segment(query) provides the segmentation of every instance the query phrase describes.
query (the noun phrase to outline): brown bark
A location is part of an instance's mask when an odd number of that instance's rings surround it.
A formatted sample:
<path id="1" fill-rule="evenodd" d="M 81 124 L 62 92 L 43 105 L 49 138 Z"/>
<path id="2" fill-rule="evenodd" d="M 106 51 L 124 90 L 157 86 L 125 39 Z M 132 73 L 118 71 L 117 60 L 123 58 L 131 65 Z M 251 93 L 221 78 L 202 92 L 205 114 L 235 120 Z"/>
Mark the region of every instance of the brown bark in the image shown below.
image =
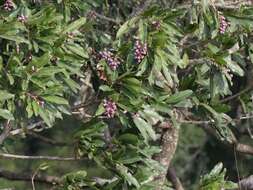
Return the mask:
<path id="1" fill-rule="evenodd" d="M 239 182 L 240 184 L 241 190 L 253 190 L 253 175 L 249 176 L 249 177 L 244 179 Z"/>
<path id="2" fill-rule="evenodd" d="M 168 171 L 171 161 L 175 153 L 177 147 L 178 139 L 179 136 L 178 129 L 174 127 L 170 127 L 172 128 L 167 129 L 164 133 L 161 140 L 161 147 L 162 151 L 154 158 L 166 169 L 162 172 L 157 176 L 156 175 L 155 181 L 156 181 L 158 185 L 156 189 L 157 190 L 162 190 L 162 188 L 166 180 L 167 171 Z"/>
<path id="3" fill-rule="evenodd" d="M 4 126 L 3 132 L 1 133 L 0 138 L 0 145 L 3 144 L 4 140 L 8 137 L 11 129 L 11 126 L 8 120 Z"/>
<path id="4" fill-rule="evenodd" d="M 235 146 L 237 152 L 246 154 L 253 155 L 253 147 L 249 145 L 238 143 L 236 143 Z"/>
<path id="5" fill-rule="evenodd" d="M 171 167 L 168 169 L 167 176 L 171 182 L 173 186 L 174 189 L 177 190 L 184 190 L 184 189 L 181 182 L 180 181 L 180 180 L 177 176 L 174 168 L 172 167 Z"/>

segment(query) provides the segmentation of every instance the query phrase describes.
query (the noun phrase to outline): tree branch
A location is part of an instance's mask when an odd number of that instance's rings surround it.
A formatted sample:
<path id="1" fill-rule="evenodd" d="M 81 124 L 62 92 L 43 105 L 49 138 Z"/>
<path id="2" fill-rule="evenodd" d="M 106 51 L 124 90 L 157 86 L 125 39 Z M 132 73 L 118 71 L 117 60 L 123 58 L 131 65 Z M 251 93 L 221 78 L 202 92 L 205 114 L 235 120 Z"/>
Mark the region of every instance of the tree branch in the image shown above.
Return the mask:
<path id="1" fill-rule="evenodd" d="M 32 131 L 26 131 L 26 134 L 31 135 L 31 136 L 40 140 L 48 144 L 50 144 L 56 146 L 66 146 L 71 145 L 63 142 L 59 142 L 49 138 L 43 136 L 36 133 Z"/>
<path id="2" fill-rule="evenodd" d="M 244 179 L 239 182 L 241 189 L 239 190 L 253 190 L 253 175 L 249 176 L 249 177 Z"/>
<path id="3" fill-rule="evenodd" d="M 111 22 L 118 25 L 120 24 L 120 22 L 112 18 L 110 18 L 96 12 L 94 12 L 95 16 L 100 19 L 110 22 Z"/>
<path id="4" fill-rule="evenodd" d="M 219 102 L 224 103 L 234 99 L 238 97 L 252 89 L 252 86 L 248 87 L 237 93 L 233 95 L 223 99 Z"/>
<path id="5" fill-rule="evenodd" d="M 22 133 L 27 130 L 31 130 L 35 128 L 44 124 L 45 122 L 44 121 L 40 121 L 35 123 L 34 123 L 30 125 L 25 128 L 21 128 L 10 131 L 10 135 L 13 136 L 17 135 L 21 133 Z"/>
<path id="6" fill-rule="evenodd" d="M 214 136 L 218 139 L 219 139 L 216 134 L 214 129 L 208 126 L 210 124 L 215 122 L 211 120 L 202 121 L 194 120 L 179 120 L 178 122 L 186 124 L 200 125 L 205 131 L 213 136 Z M 224 141 L 222 141 L 222 143 L 230 146 L 235 147 L 235 150 L 240 153 L 246 154 L 253 155 L 253 147 L 249 145 L 239 143 L 236 138 L 230 142 Z M 242 120 L 252 119 L 253 117 L 253 115 L 244 115 L 246 116 L 242 116 L 239 118 L 235 118 L 230 121 L 228 121 L 228 123 L 241 121 Z"/>
<path id="7" fill-rule="evenodd" d="M 164 184 L 166 179 L 167 171 L 168 170 L 172 159 L 176 150 L 179 135 L 178 133 L 178 129 L 174 127 L 170 127 L 169 129 L 165 130 L 165 131 L 162 136 L 161 143 L 161 148 L 162 150 L 155 158 L 164 168 L 165 169 L 163 173 L 162 171 L 157 177 L 156 175 L 155 181 L 157 181 L 158 185 L 159 186 L 155 189 L 158 190 L 162 190 Z"/>
<path id="8" fill-rule="evenodd" d="M 40 160 L 57 161 L 77 161 L 84 160 L 86 159 L 81 159 L 73 157 L 66 157 L 50 156 L 32 156 L 22 155 L 10 154 L 4 153 L 0 153 L 0 158 L 5 159 L 12 159 L 16 160 L 14 159 L 29 160 Z"/>
<path id="9" fill-rule="evenodd" d="M 11 126 L 8 120 L 4 126 L 3 125 L 4 128 L 2 134 L 0 136 L 0 145 L 3 144 L 4 140 L 8 137 L 11 129 Z"/>
<path id="10" fill-rule="evenodd" d="M 171 182 L 173 186 L 174 189 L 175 187 L 175 190 L 184 190 L 184 189 L 181 182 L 180 181 L 180 180 L 177 176 L 174 168 L 172 167 L 171 167 L 168 169 L 167 176 Z"/>
<path id="11" fill-rule="evenodd" d="M 216 2 L 218 1 L 211 3 L 213 4 L 209 4 L 219 10 L 236 10 L 240 8 L 242 6 L 252 6 L 253 2 L 249 0 L 241 0 L 235 1 L 231 0 L 228 0 L 224 1 L 224 3 Z M 180 8 L 190 8 L 192 6 L 192 2 L 190 1 L 187 2 L 183 1 L 182 2 L 184 3 L 178 6 Z"/>
<path id="12" fill-rule="evenodd" d="M 223 3 L 216 3 L 215 6 L 217 9 L 224 10 L 234 10 L 238 9 L 242 6 L 250 6 L 252 5 L 252 1 L 248 0 L 241 0 L 239 1 L 228 1 L 222 4 Z"/>
<path id="13" fill-rule="evenodd" d="M 184 124 L 190 124 L 201 125 L 214 123 L 214 120 L 204 120 L 206 121 L 202 120 L 180 120 L 177 122 Z M 253 115 L 245 115 L 238 118 L 235 118 L 229 121 L 228 121 L 227 125 L 228 124 L 232 122 L 238 122 L 242 120 L 244 120 L 253 119 Z"/>
<path id="14" fill-rule="evenodd" d="M 236 151 L 240 153 L 246 154 L 253 155 L 253 147 L 249 145 L 238 143 L 236 143 L 235 146 Z"/>
<path id="15" fill-rule="evenodd" d="M 33 174 L 21 173 L 16 173 L 0 169 L 0 177 L 3 178 L 10 180 L 27 181 L 31 181 L 32 175 Z M 61 181 L 59 177 L 53 176 L 49 176 L 37 174 L 35 178 L 34 176 L 34 181 L 42 183 L 51 184 L 60 184 Z"/>

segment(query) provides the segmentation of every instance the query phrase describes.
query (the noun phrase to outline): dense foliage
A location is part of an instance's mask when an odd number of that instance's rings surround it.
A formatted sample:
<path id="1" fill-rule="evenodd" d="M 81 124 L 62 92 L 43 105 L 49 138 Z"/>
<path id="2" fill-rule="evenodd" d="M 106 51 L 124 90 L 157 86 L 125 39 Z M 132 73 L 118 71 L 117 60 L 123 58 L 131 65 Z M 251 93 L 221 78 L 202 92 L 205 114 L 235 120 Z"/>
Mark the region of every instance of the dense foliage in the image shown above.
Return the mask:
<path id="1" fill-rule="evenodd" d="M 34 152 L 24 151 L 25 147 L 40 140 L 50 143 L 49 147 L 39 146 L 32 149 L 44 149 L 43 154 L 61 155 L 73 152 L 72 162 L 81 162 L 75 168 L 63 166 L 63 170 L 58 173 L 61 168 L 44 162 L 35 162 L 32 168 L 18 164 L 6 164 L 22 174 L 22 170 L 32 170 L 31 181 L 16 187 L 44 189 L 50 188 L 71 190 L 88 189 L 138 189 L 147 190 L 176 188 L 172 180 L 165 180 L 171 159 L 175 157 L 173 164 L 187 190 L 191 188 L 205 190 L 227 189 L 237 188 L 237 184 L 230 181 L 240 180 L 234 174 L 228 179 L 221 163 L 215 166 L 216 162 L 235 160 L 237 152 L 253 154 L 248 145 L 241 144 L 240 140 L 250 144 L 252 111 L 252 74 L 253 50 L 251 33 L 253 28 L 253 8 L 249 6 L 241 6 L 235 8 L 231 5 L 205 0 L 189 2 L 137 1 L 66 0 L 48 1 L 18 1 L 7 0 L 1 1 L 0 20 L 0 102 L 1 132 L 0 142 L 2 146 L 0 157 L 4 159 L 17 156 L 15 150 L 30 154 Z M 212 158 L 221 154 L 223 150 L 206 150 L 206 145 L 221 147 L 225 146 L 224 151 L 232 149 L 228 160 Z M 15 176 L 8 177 L 4 171 L 10 169 L 0 165 L 0 177 L 16 180 Z M 40 173 L 59 176 L 51 180 L 41 177 Z M 232 173 L 233 168 L 238 168 L 236 161 L 226 169 Z M 4 187 L 12 187 L 12 182 L 3 181 Z M 178 150 L 174 155 L 178 134 L 179 138 Z M 242 175 L 249 175 L 251 167 L 244 171 Z M 203 175 L 207 169 L 215 168 L 209 174 Z M 181 171 L 184 166 L 191 167 L 185 172 Z M 170 130 L 175 131 L 174 136 L 170 136 Z M 198 156 L 198 163 L 193 163 Z M 62 162 L 57 158 L 55 162 Z M 51 138 L 59 140 L 55 142 Z"/>

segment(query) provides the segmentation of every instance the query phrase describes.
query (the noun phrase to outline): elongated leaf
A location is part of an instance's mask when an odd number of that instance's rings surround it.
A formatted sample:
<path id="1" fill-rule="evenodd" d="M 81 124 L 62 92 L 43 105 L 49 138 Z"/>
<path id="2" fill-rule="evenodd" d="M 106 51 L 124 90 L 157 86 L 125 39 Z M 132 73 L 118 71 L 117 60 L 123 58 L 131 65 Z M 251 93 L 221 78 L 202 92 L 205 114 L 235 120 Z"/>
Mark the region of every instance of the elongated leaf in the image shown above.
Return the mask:
<path id="1" fill-rule="evenodd" d="M 43 96 L 42 98 L 47 101 L 50 102 L 57 104 L 64 105 L 68 105 L 68 101 L 65 99 L 61 97 L 57 96 Z"/>
<path id="2" fill-rule="evenodd" d="M 128 32 L 131 28 L 132 26 L 133 28 L 138 19 L 137 17 L 133 17 L 133 18 L 127 21 L 121 26 L 116 35 L 116 38 L 118 38 L 122 37 L 122 35 Z"/>
<path id="3" fill-rule="evenodd" d="M 80 45 L 76 44 L 69 44 L 65 47 L 75 54 L 80 56 L 84 58 L 88 58 L 89 57 L 87 53 Z"/>
<path id="4" fill-rule="evenodd" d="M 239 76 L 243 76 L 244 75 L 244 71 L 243 70 L 237 63 L 233 62 L 228 62 L 227 65 L 231 70 L 232 72 L 238 74 Z"/>
<path id="5" fill-rule="evenodd" d="M 36 59 L 34 65 L 35 63 L 36 68 L 42 67 L 43 66 L 49 63 L 50 59 L 50 57 L 49 53 L 45 53 L 44 55 Z"/>
<path id="6" fill-rule="evenodd" d="M 1 38 L 9 40 L 14 41 L 18 43 L 25 43 L 29 44 L 29 41 L 22 37 L 14 35 L 13 36 L 9 35 L 0 35 L 0 39 Z"/>
<path id="7" fill-rule="evenodd" d="M 83 25 L 86 23 L 86 19 L 82 17 L 82 18 L 79 19 L 73 22 L 67 26 L 65 28 L 62 32 L 64 34 L 68 33 L 66 32 L 71 32 L 78 29 Z"/>
<path id="8" fill-rule="evenodd" d="M 6 91 L 0 90 L 0 101 L 4 101 L 10 99 L 14 97 L 14 94 L 12 94 Z"/>
<path id="9" fill-rule="evenodd" d="M 53 126 L 52 125 L 52 123 L 51 123 L 49 114 L 47 113 L 45 109 L 41 108 L 40 106 L 36 107 L 38 108 L 38 113 L 40 116 L 49 127 Z"/>
<path id="10" fill-rule="evenodd" d="M 0 117 L 1 117 L 8 120 L 14 120 L 14 116 L 12 114 L 9 110 L 1 109 L 0 110 Z"/>
<path id="11" fill-rule="evenodd" d="M 140 186 L 138 182 L 134 176 L 128 171 L 128 168 L 123 165 L 118 164 L 117 163 L 116 168 L 125 179 L 130 185 L 134 185 L 135 187 L 139 188 Z"/>
<path id="12" fill-rule="evenodd" d="M 150 138 L 149 137 L 153 140 L 156 140 L 156 136 L 155 132 L 150 124 L 148 123 L 143 119 L 141 117 L 135 116 L 133 119 L 136 126 L 139 130 L 146 141 Z"/>
<path id="13" fill-rule="evenodd" d="M 177 103 L 181 101 L 186 99 L 187 98 L 192 95 L 193 92 L 190 90 L 184 90 L 186 91 L 181 91 L 177 93 L 170 96 L 166 101 L 168 103 Z"/>

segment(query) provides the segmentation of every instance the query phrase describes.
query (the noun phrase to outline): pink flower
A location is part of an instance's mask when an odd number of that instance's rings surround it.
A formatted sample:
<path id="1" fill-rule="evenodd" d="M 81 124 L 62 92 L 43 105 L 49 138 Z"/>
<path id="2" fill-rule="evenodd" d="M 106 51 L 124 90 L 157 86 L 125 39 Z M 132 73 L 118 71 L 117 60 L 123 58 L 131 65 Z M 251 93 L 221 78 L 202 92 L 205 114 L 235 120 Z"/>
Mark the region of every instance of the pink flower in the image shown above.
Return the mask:
<path id="1" fill-rule="evenodd" d="M 18 21 L 22 23 L 25 23 L 27 21 L 28 17 L 23 15 L 19 15 L 21 16 L 18 16 Z"/>
<path id="2" fill-rule="evenodd" d="M 157 21 L 153 21 L 152 24 L 153 27 L 157 30 L 159 30 L 161 27 L 161 23 L 158 19 Z"/>
<path id="3" fill-rule="evenodd" d="M 116 103 L 110 100 L 104 99 L 103 105 L 105 109 L 105 114 L 107 118 L 113 118 L 115 116 L 117 109 Z"/>
<path id="4" fill-rule="evenodd" d="M 14 4 L 12 0 L 6 0 L 3 6 L 4 8 L 4 10 L 8 11 L 12 11 L 10 10 L 14 9 Z"/>
<path id="5" fill-rule="evenodd" d="M 120 62 L 118 58 L 113 55 L 113 53 L 109 52 L 111 51 L 105 50 L 103 51 L 102 51 L 99 53 L 101 57 L 101 58 L 105 60 L 112 70 L 116 70 L 120 64 Z"/>
<path id="6" fill-rule="evenodd" d="M 134 47 L 134 51 L 135 61 L 136 59 L 138 63 L 142 63 L 141 62 L 145 57 L 147 54 L 147 44 L 145 43 L 143 43 L 139 40 L 138 39 L 135 43 Z"/>
<path id="7" fill-rule="evenodd" d="M 220 34 L 224 34 L 229 26 L 229 23 L 228 23 L 226 18 L 222 15 L 220 15 L 219 20 L 220 18 L 220 23 L 219 30 Z"/>

